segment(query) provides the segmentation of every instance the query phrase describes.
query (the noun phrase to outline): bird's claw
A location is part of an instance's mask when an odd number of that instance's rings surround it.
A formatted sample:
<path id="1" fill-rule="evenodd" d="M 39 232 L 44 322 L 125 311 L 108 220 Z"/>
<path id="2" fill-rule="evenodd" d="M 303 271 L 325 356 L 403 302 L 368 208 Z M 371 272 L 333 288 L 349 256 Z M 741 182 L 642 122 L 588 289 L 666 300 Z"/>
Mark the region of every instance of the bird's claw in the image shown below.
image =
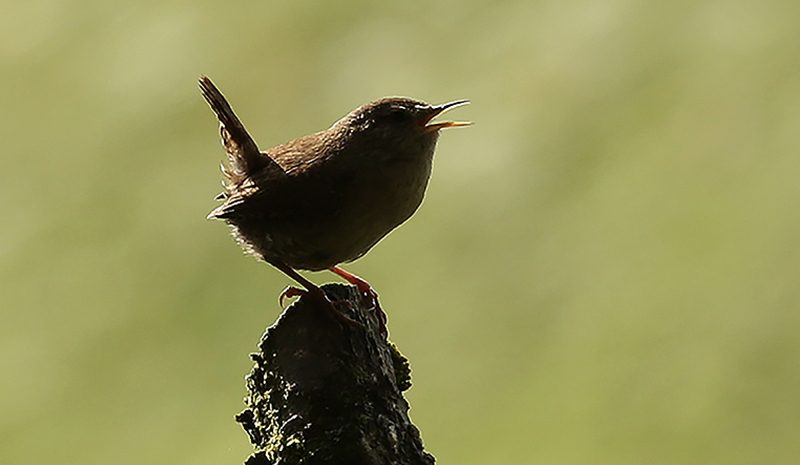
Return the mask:
<path id="1" fill-rule="evenodd" d="M 341 323 L 363 327 L 363 325 L 342 313 L 337 309 L 333 301 L 330 300 L 321 289 L 315 289 L 315 291 L 310 291 L 293 286 L 289 286 L 283 290 L 279 296 L 280 304 L 283 308 L 286 299 L 290 299 L 296 297 L 301 297 L 310 294 L 314 297 L 319 299 L 319 304 L 321 307 L 326 309 L 326 313 L 331 316 L 337 321 Z"/>
<path id="2" fill-rule="evenodd" d="M 290 299 L 295 297 L 299 297 L 305 295 L 308 291 L 293 286 L 289 286 L 283 290 L 279 296 L 279 300 L 281 307 L 284 307 L 284 303 L 286 299 Z"/>
<path id="3" fill-rule="evenodd" d="M 362 298 L 368 300 L 369 304 L 368 309 L 376 315 L 380 328 L 381 336 L 388 337 L 388 325 L 387 327 L 388 319 L 386 314 L 382 309 L 378 300 L 378 294 L 373 290 L 371 289 L 367 292 L 362 292 Z"/>
<path id="4" fill-rule="evenodd" d="M 387 320 L 387 316 L 380 306 L 377 293 L 367 281 L 337 266 L 332 266 L 329 270 L 341 277 L 356 287 L 363 301 L 366 301 L 369 305 L 368 310 L 373 311 L 376 315 L 379 321 L 381 328 L 381 334 L 388 337 Z"/>

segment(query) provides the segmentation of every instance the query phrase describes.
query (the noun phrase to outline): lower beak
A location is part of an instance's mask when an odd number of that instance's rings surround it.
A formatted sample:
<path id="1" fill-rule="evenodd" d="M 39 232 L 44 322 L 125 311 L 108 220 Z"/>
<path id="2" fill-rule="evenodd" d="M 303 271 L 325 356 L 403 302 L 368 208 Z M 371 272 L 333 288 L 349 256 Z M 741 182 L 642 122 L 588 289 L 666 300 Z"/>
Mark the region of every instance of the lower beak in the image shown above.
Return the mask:
<path id="1" fill-rule="evenodd" d="M 453 108 L 464 105 L 469 104 L 470 100 L 458 100 L 439 105 L 433 107 L 431 115 L 424 120 L 424 127 L 426 131 L 437 131 L 444 128 L 468 126 L 472 124 L 471 122 L 461 121 L 449 121 L 430 123 L 431 120 L 437 116 Z"/>

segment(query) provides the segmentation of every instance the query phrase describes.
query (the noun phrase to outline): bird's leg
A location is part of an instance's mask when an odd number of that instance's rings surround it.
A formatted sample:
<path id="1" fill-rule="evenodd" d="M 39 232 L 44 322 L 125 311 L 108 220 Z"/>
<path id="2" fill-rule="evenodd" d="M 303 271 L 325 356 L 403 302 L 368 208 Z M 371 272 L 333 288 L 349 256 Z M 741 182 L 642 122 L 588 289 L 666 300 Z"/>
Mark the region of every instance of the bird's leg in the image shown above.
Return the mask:
<path id="1" fill-rule="evenodd" d="M 368 282 L 361 278 L 345 270 L 338 266 L 333 266 L 328 269 L 334 273 L 341 277 L 347 281 L 351 284 L 355 285 L 360 292 L 365 295 L 371 294 L 377 297 L 377 295 Z"/>
<path id="2" fill-rule="evenodd" d="M 332 301 L 327 297 L 322 289 L 318 286 L 304 277 L 292 268 L 282 262 L 268 262 L 302 285 L 305 290 L 292 286 L 287 287 L 279 296 L 281 307 L 286 298 L 298 297 L 308 294 L 318 300 L 325 308 L 329 310 L 327 313 L 333 316 L 337 321 L 349 324 L 359 324 L 336 309 Z"/>
<path id="3" fill-rule="evenodd" d="M 355 286 L 358 290 L 362 297 L 368 299 L 372 310 L 374 310 L 377 315 L 382 328 L 382 332 L 386 332 L 387 315 L 380 306 L 377 293 L 367 281 L 345 270 L 338 266 L 333 266 L 329 268 L 329 270 Z"/>
<path id="4" fill-rule="evenodd" d="M 269 263 L 271 264 L 285 274 L 290 277 L 303 286 L 305 290 L 292 286 L 287 287 L 280 295 L 281 306 L 285 299 L 304 295 L 309 292 L 324 297 L 327 301 L 327 298 L 322 290 L 315 284 L 304 277 L 292 268 L 281 262 L 274 261 Z"/>

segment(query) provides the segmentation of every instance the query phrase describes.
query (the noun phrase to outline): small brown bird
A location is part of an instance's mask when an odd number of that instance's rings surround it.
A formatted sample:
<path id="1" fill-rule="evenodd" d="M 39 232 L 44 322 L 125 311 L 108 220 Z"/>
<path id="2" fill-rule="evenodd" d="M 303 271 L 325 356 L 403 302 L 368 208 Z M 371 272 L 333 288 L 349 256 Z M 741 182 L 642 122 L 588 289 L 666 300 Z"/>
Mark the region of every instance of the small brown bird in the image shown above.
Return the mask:
<path id="1" fill-rule="evenodd" d="M 411 98 L 391 97 L 373 101 L 354 110 L 323 131 L 295 139 L 261 152 L 222 94 L 207 76 L 202 76 L 199 81 L 200 90 L 220 121 L 222 142 L 227 153 L 227 162 L 223 163 L 224 191 L 217 198 L 225 201 L 209 214 L 207 218 L 224 220 L 232 228 L 233 236 L 246 252 L 271 264 L 305 287 L 306 292 L 290 286 L 281 295 L 281 300 L 308 292 L 327 300 L 320 288 L 295 270 L 330 270 L 353 284 L 379 308 L 376 294 L 367 282 L 337 266 L 361 257 L 391 231 L 409 218 L 421 204 L 431 172 L 434 149 L 441 129 L 470 125 L 466 122 L 432 122 L 433 118 L 452 108 L 469 103 L 466 99 L 433 106 Z"/>

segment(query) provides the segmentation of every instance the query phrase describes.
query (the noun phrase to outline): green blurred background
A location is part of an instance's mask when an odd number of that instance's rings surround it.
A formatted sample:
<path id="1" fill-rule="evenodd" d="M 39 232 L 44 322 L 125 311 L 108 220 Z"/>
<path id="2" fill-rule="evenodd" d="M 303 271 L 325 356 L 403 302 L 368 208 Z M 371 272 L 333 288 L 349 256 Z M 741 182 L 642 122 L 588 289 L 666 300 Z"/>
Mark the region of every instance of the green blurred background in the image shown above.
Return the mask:
<path id="1" fill-rule="evenodd" d="M 434 102 L 469 97 L 474 103 L 451 114 L 477 125 L 442 134 L 426 203 L 413 219 L 349 269 L 368 278 L 381 294 L 393 339 L 413 363 L 412 416 L 438 463 L 459 465 L 596 464 L 785 464 L 800 461 L 800 301 L 799 270 L 800 200 L 800 9 L 795 1 L 581 1 L 307 2 L 107 1 L 5 0 L 0 25 L 3 226 L 0 230 L 0 464 L 237 464 L 252 450 L 232 416 L 243 408 L 244 378 L 261 331 L 279 315 L 277 296 L 289 278 L 241 254 L 222 224 L 205 221 L 219 187 L 221 156 L 215 120 L 195 87 L 199 73 L 214 77 L 263 148 L 324 127 L 362 102 L 386 95 L 408 95 Z M 318 283 L 335 280 L 325 273 L 311 275 Z"/>

